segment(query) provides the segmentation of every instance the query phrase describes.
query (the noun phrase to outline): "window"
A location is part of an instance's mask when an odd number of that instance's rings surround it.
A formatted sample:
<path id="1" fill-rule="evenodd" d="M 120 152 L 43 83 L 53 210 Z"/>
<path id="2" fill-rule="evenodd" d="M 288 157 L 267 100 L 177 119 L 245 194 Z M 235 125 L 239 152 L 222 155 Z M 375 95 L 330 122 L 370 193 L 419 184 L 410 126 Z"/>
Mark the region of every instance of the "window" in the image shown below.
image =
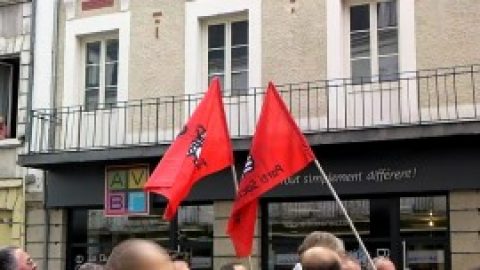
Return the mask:
<path id="1" fill-rule="evenodd" d="M 103 103 L 111 106 L 116 103 L 117 99 L 118 81 L 118 50 L 119 46 L 118 39 L 104 39 L 106 40 L 87 42 L 85 46 L 86 53 L 85 54 L 85 106 L 86 110 L 93 110 Z"/>
<path id="2" fill-rule="evenodd" d="M 0 140 L 8 138 L 12 138 L 16 137 L 16 126 L 17 110 L 18 76 L 19 58 L 13 58 L 11 59 L 1 59 L 0 64 Z"/>
<path id="3" fill-rule="evenodd" d="M 230 21 L 214 24 L 209 24 L 207 33 L 208 37 L 207 52 L 207 56 L 208 82 L 215 76 L 219 77 L 224 89 L 230 89 L 232 95 L 240 95 L 246 93 L 248 89 L 248 85 L 249 69 L 248 64 L 249 60 L 248 51 L 249 47 L 248 30 L 248 21 L 245 20 L 241 21 Z"/>
<path id="4" fill-rule="evenodd" d="M 350 44 L 349 48 L 351 77 L 353 78 L 353 83 L 372 82 L 372 76 L 378 75 L 378 79 L 381 81 L 395 80 L 398 76 L 398 34 L 397 11 L 397 4 L 395 0 L 387 1 L 373 2 L 349 6 L 349 38 Z"/>
<path id="5" fill-rule="evenodd" d="M 170 222 L 165 221 L 160 218 L 164 204 L 159 205 L 154 202 L 154 207 L 158 215 L 144 216 L 138 216 L 106 217 L 102 209 L 92 209 L 78 208 L 69 210 L 68 235 L 68 250 L 67 269 L 77 269 L 78 265 L 89 262 L 105 264 L 113 248 L 123 240 L 134 238 L 147 239 L 155 242 L 166 248 L 168 252 L 189 262 L 192 270 L 212 269 L 213 263 L 213 231 L 214 215 L 213 204 L 181 206 L 175 219 Z"/>

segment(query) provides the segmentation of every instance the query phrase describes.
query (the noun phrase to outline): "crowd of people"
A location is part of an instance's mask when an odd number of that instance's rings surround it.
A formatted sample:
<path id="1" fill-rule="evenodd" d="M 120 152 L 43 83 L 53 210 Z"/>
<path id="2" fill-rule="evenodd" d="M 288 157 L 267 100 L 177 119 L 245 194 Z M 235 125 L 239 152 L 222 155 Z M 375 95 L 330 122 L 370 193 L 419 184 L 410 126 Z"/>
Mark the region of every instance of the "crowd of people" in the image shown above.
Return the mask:
<path id="1" fill-rule="evenodd" d="M 101 265 L 93 263 L 86 263 L 80 266 L 77 270 L 190 270 L 189 262 L 183 258 L 173 257 L 163 248 L 154 242 L 149 240 L 137 239 L 130 239 L 122 242 L 114 247 L 105 265 Z M 327 232 L 315 231 L 306 236 L 303 242 L 298 248 L 299 262 L 294 266 L 293 270 L 361 270 L 362 266 L 358 260 L 347 253 L 344 247 L 343 241 L 332 234 Z M 7 247 L 0 250 L 0 270 L 37 270 L 37 267 L 29 255 L 22 249 L 14 247 Z M 372 260 L 376 270 L 396 270 L 395 266 L 389 258 L 385 257 L 377 257 Z M 247 267 L 238 262 L 234 262 L 223 265 L 220 270 L 247 270 Z M 480 268 L 475 268 L 474 270 L 480 270 Z"/>

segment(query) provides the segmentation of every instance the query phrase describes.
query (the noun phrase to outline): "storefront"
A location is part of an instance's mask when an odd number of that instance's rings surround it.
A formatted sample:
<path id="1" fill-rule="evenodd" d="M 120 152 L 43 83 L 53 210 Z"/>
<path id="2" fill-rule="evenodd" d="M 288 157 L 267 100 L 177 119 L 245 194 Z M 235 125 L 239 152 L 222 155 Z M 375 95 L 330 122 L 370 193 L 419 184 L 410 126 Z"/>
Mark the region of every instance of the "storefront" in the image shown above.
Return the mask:
<path id="1" fill-rule="evenodd" d="M 447 201 L 446 195 L 431 195 L 429 196 L 380 196 L 367 199 L 346 199 L 344 203 L 369 252 L 374 256 L 388 256 L 398 263 L 407 264 L 408 269 L 447 269 L 449 248 Z M 366 256 L 361 250 L 348 225 L 334 201 L 318 200 L 301 202 L 270 202 L 265 209 L 269 215 L 265 225 L 263 233 L 267 233 L 268 237 L 264 250 L 267 254 L 262 269 L 290 270 L 298 259 L 296 252 L 298 247 L 305 236 L 311 231 L 320 230 L 331 232 L 344 240 L 346 250 L 354 257 L 358 258 L 365 267 L 367 265 Z"/>
<path id="2" fill-rule="evenodd" d="M 450 139 L 437 139 L 320 146 L 314 148 L 315 152 L 345 204 L 370 253 L 374 256 L 381 255 L 390 256 L 398 266 L 413 269 L 451 269 L 452 260 L 450 193 L 459 190 L 475 190 L 480 188 L 478 158 L 479 147 L 472 143 L 475 138 L 463 138 L 461 142 Z M 153 169 L 158 159 L 140 160 L 58 167 L 48 172 L 48 206 L 66 209 L 68 213 L 67 269 L 74 269 L 74 265 L 87 261 L 105 262 L 113 246 L 121 240 L 133 237 L 153 239 L 171 250 L 185 255 L 192 263 L 192 269 L 212 269 L 213 263 L 222 244 L 215 244 L 220 237 L 226 244 L 224 223 L 216 223 L 220 214 L 215 211 L 216 202 L 232 200 L 234 193 L 231 176 L 227 169 L 200 182 L 195 186 L 185 205 L 180 208 L 177 219 L 170 224 L 160 219 L 164 201 L 161 197 L 153 196 L 151 200 L 152 215 L 144 216 L 105 217 L 103 210 L 105 191 L 105 167 L 145 163 Z M 347 251 L 364 262 L 365 258 L 339 210 L 315 169 L 312 165 L 273 190 L 261 199 L 261 211 L 259 255 L 262 269 L 289 270 L 297 260 L 296 250 L 305 235 L 314 230 L 323 230 L 332 232 L 344 240 Z M 237 152 L 236 157 L 239 169 L 246 156 L 246 152 Z"/>

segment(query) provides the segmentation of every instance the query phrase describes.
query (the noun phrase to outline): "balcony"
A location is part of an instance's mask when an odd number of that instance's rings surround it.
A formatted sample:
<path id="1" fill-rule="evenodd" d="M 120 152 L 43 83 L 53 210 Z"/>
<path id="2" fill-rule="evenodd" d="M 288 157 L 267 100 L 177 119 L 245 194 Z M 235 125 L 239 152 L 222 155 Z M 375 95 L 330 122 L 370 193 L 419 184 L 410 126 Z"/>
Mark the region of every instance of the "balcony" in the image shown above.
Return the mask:
<path id="1" fill-rule="evenodd" d="M 349 78 L 284 84 L 277 87 L 294 118 L 312 145 L 320 144 L 403 139 L 480 133 L 478 95 L 477 88 L 480 84 L 480 65 L 472 65 L 414 71 L 381 77 Z M 200 93 L 178 96 L 169 96 L 126 101 L 113 104 L 100 104 L 95 108 L 80 106 L 33 110 L 30 116 L 31 129 L 29 146 L 25 154 L 20 156 L 19 164 L 30 166 L 41 166 L 55 163 L 135 158 L 140 157 L 158 157 L 168 147 L 204 95 Z M 247 150 L 262 104 L 265 87 L 252 87 L 242 95 L 227 95 L 223 97 L 227 121 L 236 150 Z"/>

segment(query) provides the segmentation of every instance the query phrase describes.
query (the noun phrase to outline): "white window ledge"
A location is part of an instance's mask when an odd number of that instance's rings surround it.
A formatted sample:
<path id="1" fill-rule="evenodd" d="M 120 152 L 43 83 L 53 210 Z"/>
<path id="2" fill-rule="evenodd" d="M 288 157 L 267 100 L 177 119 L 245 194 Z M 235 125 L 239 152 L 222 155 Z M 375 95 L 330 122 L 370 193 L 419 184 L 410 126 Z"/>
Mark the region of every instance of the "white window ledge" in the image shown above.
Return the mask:
<path id="1" fill-rule="evenodd" d="M 0 140 L 0 148 L 11 148 L 18 147 L 22 145 L 21 141 L 16 138 L 12 138 L 10 139 L 6 139 Z"/>

